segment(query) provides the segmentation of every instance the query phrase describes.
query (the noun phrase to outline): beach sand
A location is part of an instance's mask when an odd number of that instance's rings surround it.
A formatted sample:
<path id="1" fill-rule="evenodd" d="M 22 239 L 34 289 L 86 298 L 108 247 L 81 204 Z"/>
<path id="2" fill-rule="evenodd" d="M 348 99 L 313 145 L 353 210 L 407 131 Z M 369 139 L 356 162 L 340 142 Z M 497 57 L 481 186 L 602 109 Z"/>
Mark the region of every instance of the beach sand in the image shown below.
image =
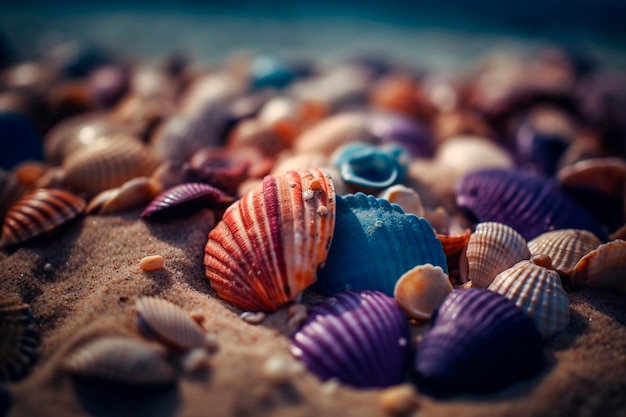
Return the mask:
<path id="1" fill-rule="evenodd" d="M 202 261 L 208 233 L 215 223 L 215 216 L 208 211 L 165 223 L 149 223 L 139 218 L 140 211 L 136 210 L 119 215 L 104 216 L 90 215 L 79 218 L 46 241 L 27 244 L 15 249 L 0 251 L 0 292 L 16 292 L 30 305 L 41 331 L 42 340 L 36 362 L 25 379 L 3 386 L 13 395 L 13 403 L 8 413 L 11 417 L 82 416 L 379 416 L 387 415 L 379 403 L 380 389 L 363 390 L 321 381 L 308 371 L 296 372 L 278 382 L 269 377 L 264 367 L 268 359 L 278 356 L 295 363 L 288 353 L 289 335 L 287 308 L 269 314 L 260 325 L 251 325 L 239 318 L 242 311 L 220 300 L 205 277 Z M 547 340 L 544 370 L 537 376 L 498 393 L 437 400 L 418 393 L 418 406 L 413 411 L 414 416 L 626 416 L 626 312 L 623 293 L 606 291 L 567 288 L 571 303 L 571 320 L 565 331 Z M 136 324 L 135 301 L 142 296 L 160 297 L 203 317 L 202 325 L 207 332 L 215 335 L 218 347 L 209 357 L 205 368 L 189 373 L 180 372 L 174 384 L 155 386 L 135 386 L 71 376 L 62 369 L 62 363 L 76 347 L 101 336 L 121 335 L 145 341 Z M 138 266 L 142 257 L 156 254 L 165 257 L 164 269 L 146 273 Z M 309 304 L 320 297 L 309 295 L 303 298 Z"/>

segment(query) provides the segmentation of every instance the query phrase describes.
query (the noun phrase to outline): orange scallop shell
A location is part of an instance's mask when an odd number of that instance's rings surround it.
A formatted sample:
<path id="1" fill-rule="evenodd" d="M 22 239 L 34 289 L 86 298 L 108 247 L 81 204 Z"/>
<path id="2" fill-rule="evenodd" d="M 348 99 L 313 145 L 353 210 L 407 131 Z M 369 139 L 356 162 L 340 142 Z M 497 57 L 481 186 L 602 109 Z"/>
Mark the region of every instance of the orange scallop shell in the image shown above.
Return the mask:
<path id="1" fill-rule="evenodd" d="M 279 176 L 269 175 L 255 188 L 248 192 L 226 210 L 221 221 L 210 233 L 205 249 L 204 266 L 211 285 L 223 299 L 243 309 L 251 311 L 273 311 L 293 300 L 306 288 L 315 282 L 317 269 L 326 259 L 333 235 L 336 209 L 334 187 L 330 177 L 317 168 L 307 170 L 291 171 Z"/>

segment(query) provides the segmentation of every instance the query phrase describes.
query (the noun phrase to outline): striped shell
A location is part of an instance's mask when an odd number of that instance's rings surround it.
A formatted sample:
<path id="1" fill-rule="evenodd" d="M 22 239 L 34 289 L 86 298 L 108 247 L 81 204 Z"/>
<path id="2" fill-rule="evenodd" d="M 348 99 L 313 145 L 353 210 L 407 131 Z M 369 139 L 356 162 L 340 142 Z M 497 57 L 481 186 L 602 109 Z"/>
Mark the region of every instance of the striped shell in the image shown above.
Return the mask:
<path id="1" fill-rule="evenodd" d="M 429 320 L 433 312 L 453 289 L 448 277 L 441 267 L 435 266 L 428 264 L 423 265 L 419 265 L 404 273 L 396 283 L 394 291 L 394 297 L 402 309 L 409 317 L 422 320 Z"/>
<path id="2" fill-rule="evenodd" d="M 86 209 L 87 214 L 95 213 L 103 215 L 121 212 L 128 210 L 147 204 L 159 194 L 164 189 L 159 182 L 149 177 L 138 177 L 124 183 L 119 187 L 101 192 L 90 201 Z"/>
<path id="3" fill-rule="evenodd" d="M 558 274 L 552 269 L 548 269 L 550 261 L 546 255 L 538 255 L 528 260 L 522 261 L 496 276 L 488 289 L 500 293 L 512 301 L 532 318 L 542 336 L 547 337 L 557 333 L 565 329 L 569 323 L 570 313 L 569 308 L 570 302 L 563 288 Z M 547 259 L 547 267 L 541 266 L 542 258 Z"/>
<path id="4" fill-rule="evenodd" d="M 331 178 L 319 169 L 292 171 L 280 176 L 267 175 L 260 184 L 227 209 L 221 221 L 210 233 L 205 249 L 204 263 L 208 279 L 220 297 L 241 308 L 251 311 L 274 311 L 294 299 L 316 280 L 316 270 L 326 259 L 332 238 L 335 224 L 335 194 Z"/>
<path id="5" fill-rule="evenodd" d="M 337 196 L 337 211 L 335 233 L 324 267 L 319 270 L 315 289 L 327 295 L 331 295 L 348 290 L 378 290 L 392 297 L 396 282 L 405 272 L 416 266 L 428 263 L 440 267 L 447 273 L 446 260 L 441 244 L 428 221 L 412 214 L 405 214 L 399 206 L 363 193 Z"/>
<path id="6" fill-rule="evenodd" d="M 37 189 L 18 200 L 9 210 L 6 215 L 2 229 L 2 237 L 0 241 L 0 247 L 15 245 L 50 231 L 73 219 L 82 213 L 86 204 L 83 199 L 65 190 L 51 189 Z"/>
<path id="7" fill-rule="evenodd" d="M 149 176 L 156 166 L 156 161 L 150 149 L 132 135 L 125 138 L 120 138 L 109 140 L 102 139 L 90 147 L 75 152 L 63 161 L 63 183 L 69 188 L 92 196 L 106 190 L 120 186 L 127 181 L 140 176 Z"/>
<path id="8" fill-rule="evenodd" d="M 173 187 L 160 193 L 141 213 L 141 218 L 152 219 L 162 219 L 188 213 L 203 207 L 213 209 L 224 208 L 235 201 L 233 197 L 210 185 L 202 183 L 185 183 Z"/>
<path id="9" fill-rule="evenodd" d="M 339 294 L 315 306 L 310 310 L 307 320 L 292 337 L 290 352 L 310 370 L 323 380 L 335 378 L 344 383 L 357 387 L 384 387 L 397 384 L 403 381 L 410 348 L 408 322 L 395 300 L 377 291 L 347 291 Z"/>
<path id="10" fill-rule="evenodd" d="M 424 334 L 417 347 L 415 366 L 418 387 L 423 392 L 439 397 L 465 393 L 496 391 L 537 373 L 541 369 L 543 352 L 542 339 L 532 319 L 505 297 L 497 293 L 483 289 L 473 289 L 461 290 L 457 289 L 448 295 L 440 307 L 430 330 Z"/>
<path id="11" fill-rule="evenodd" d="M 624 289 L 626 288 L 626 241 L 622 240 L 615 240 L 600 246 L 586 255 L 577 263 L 572 272 L 571 281 L 573 285 L 579 286 L 602 287 Z"/>
<path id="12" fill-rule="evenodd" d="M 0 298 L 0 337 L 0 381 L 17 381 L 25 375 L 36 358 L 37 350 L 40 340 L 39 330 L 29 305 L 25 304 L 17 294 L 3 294 Z"/>
<path id="13" fill-rule="evenodd" d="M 475 232 L 469 237 L 466 249 L 466 254 L 468 270 L 468 279 L 472 281 L 472 287 L 486 288 L 490 285 L 496 275 L 523 260 L 529 259 L 531 255 L 526 242 L 522 236 L 510 227 L 502 223 L 490 222 L 477 224 Z"/>
<path id="14" fill-rule="evenodd" d="M 203 330 L 197 322 L 196 323 L 186 311 L 172 303 L 162 299 L 150 297 L 143 297 L 136 301 L 138 327 L 143 333 L 149 336 L 154 336 L 159 340 L 168 345 L 184 350 L 189 350 L 195 348 L 206 346 L 206 338 Z"/>
<path id="15" fill-rule="evenodd" d="M 160 346 L 143 343 L 133 339 L 118 336 L 99 339 L 81 347 L 66 358 L 63 363 L 63 369 L 72 374 L 128 384 L 167 384 L 175 381 L 175 371 L 165 360 L 166 350 Z"/>
<path id="16" fill-rule="evenodd" d="M 504 149 L 488 139 L 478 136 L 459 136 L 446 140 L 443 144 L 438 147 L 435 158 L 436 162 L 450 168 L 454 173 L 460 177 L 464 175 L 484 169 L 493 168 L 510 169 L 514 167 L 514 162 L 512 157 Z"/>
<path id="17" fill-rule="evenodd" d="M 556 182 L 545 178 L 519 172 L 500 170 L 483 170 L 466 175 L 457 186 L 456 201 L 459 207 L 469 210 L 480 221 L 488 221 L 504 223 L 517 231 L 528 241 L 541 234 L 550 230 L 571 228 L 589 230 L 601 239 L 606 239 L 608 229 L 592 214 L 563 192 Z"/>
<path id="18" fill-rule="evenodd" d="M 195 152 L 204 147 L 211 146 L 215 146 L 219 144 L 221 132 L 221 125 L 215 121 L 208 119 L 204 119 L 198 115 L 193 115 L 175 114 L 160 124 L 152 136 L 150 141 L 151 147 L 159 160 L 187 161 Z"/>
<path id="19" fill-rule="evenodd" d="M 550 256 L 553 268 L 562 275 L 571 275 L 573 268 L 583 256 L 600 246 L 603 243 L 592 233 L 586 230 L 568 229 L 562 229 L 544 233 L 529 241 L 528 245 L 531 255 L 544 254 Z"/>
<path id="20" fill-rule="evenodd" d="M 319 152 L 330 156 L 336 149 L 342 145 L 353 142 L 362 142 L 374 144 L 378 141 L 377 137 L 372 134 L 369 128 L 369 115 L 362 113 L 342 113 L 326 118 L 307 129 L 295 139 L 294 150 L 297 152 Z"/>

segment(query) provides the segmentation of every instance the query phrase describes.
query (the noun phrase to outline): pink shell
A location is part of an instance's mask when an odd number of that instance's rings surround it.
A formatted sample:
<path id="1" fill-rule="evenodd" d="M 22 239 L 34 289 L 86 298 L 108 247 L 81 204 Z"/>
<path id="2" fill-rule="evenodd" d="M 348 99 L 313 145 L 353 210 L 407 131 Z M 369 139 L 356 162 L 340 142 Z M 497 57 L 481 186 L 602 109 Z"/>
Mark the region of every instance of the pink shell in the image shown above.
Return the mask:
<path id="1" fill-rule="evenodd" d="M 260 184 L 227 209 L 221 222 L 210 232 L 205 251 L 204 262 L 208 279 L 220 297 L 233 304 L 249 311 L 274 311 L 294 299 L 316 280 L 316 269 L 326 259 L 334 230 L 335 216 L 335 197 L 333 184 L 329 176 L 318 169 L 291 171 L 279 176 L 267 175 Z"/>

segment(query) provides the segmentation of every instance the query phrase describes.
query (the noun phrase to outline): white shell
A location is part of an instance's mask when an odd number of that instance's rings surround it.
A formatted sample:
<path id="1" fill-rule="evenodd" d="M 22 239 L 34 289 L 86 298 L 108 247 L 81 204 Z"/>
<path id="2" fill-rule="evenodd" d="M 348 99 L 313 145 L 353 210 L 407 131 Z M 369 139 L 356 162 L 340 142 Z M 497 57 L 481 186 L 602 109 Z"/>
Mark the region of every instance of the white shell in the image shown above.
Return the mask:
<path id="1" fill-rule="evenodd" d="M 185 310 L 163 299 L 151 297 L 143 297 L 137 301 L 136 306 L 138 315 L 137 319 L 140 328 L 150 336 L 154 335 L 161 341 L 169 345 L 185 350 L 202 347 L 206 344 L 204 331 L 191 317 Z"/>
<path id="2" fill-rule="evenodd" d="M 569 300 L 561 284 L 560 277 L 554 270 L 541 266 L 542 261 L 533 256 L 532 260 L 524 260 L 496 276 L 488 289 L 500 293 L 511 300 L 534 320 L 541 335 L 547 337 L 565 329 L 570 321 Z"/>
<path id="3" fill-rule="evenodd" d="M 419 265 L 404 273 L 396 283 L 394 291 L 394 297 L 402 309 L 409 317 L 422 320 L 429 320 L 433 312 L 443 301 L 453 288 L 449 280 L 448 276 L 441 267 L 428 264 Z"/>
<path id="4" fill-rule="evenodd" d="M 63 366 L 66 371 L 73 374 L 99 378 L 117 382 L 133 384 L 164 384 L 173 382 L 175 378 L 175 373 L 172 367 L 165 361 L 165 351 L 162 347 L 155 345 L 150 345 L 131 339 L 123 337 L 110 337 L 99 339 L 81 348 L 65 359 Z"/>

